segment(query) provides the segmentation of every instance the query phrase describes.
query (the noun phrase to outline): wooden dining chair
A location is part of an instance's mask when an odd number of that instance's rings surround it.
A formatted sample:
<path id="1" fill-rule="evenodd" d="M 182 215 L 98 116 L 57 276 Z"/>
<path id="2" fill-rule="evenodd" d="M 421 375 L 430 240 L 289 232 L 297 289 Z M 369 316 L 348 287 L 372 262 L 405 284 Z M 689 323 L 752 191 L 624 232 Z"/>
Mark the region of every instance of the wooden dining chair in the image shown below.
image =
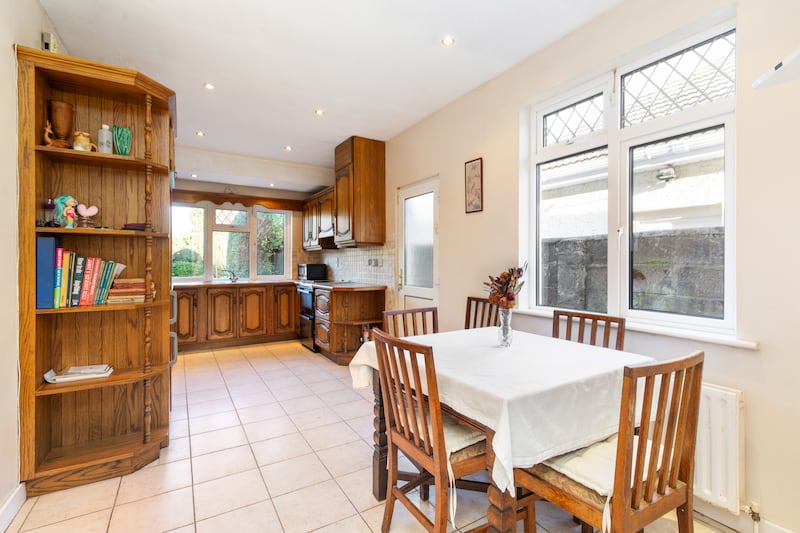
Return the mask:
<path id="1" fill-rule="evenodd" d="M 488 298 L 468 296 L 467 301 L 465 323 L 464 329 L 468 329 L 492 326 L 499 326 L 499 319 L 498 306 L 490 302 Z"/>
<path id="2" fill-rule="evenodd" d="M 442 412 L 439 396 L 432 348 L 391 336 L 379 329 L 372 329 L 378 357 L 379 377 L 383 398 L 388 446 L 388 486 L 382 528 L 382 532 L 388 532 L 391 523 L 395 501 L 400 501 L 428 531 L 445 533 L 447 526 L 450 481 L 485 470 L 487 466 L 486 435 L 479 429 L 467 426 Z M 408 498 L 408 493 L 421 485 L 435 484 L 435 517 L 431 520 Z M 419 476 L 398 487 L 398 449 L 420 468 Z"/>
<path id="3" fill-rule="evenodd" d="M 618 433 L 603 441 L 549 460 L 530 468 L 517 468 L 514 472 L 515 483 L 565 510 L 581 521 L 583 533 L 596 530 L 626 533 L 641 531 L 648 524 L 676 508 L 679 533 L 693 533 L 693 495 L 694 465 L 704 353 L 697 352 L 689 356 L 671 361 L 624 367 Z"/>
<path id="4" fill-rule="evenodd" d="M 613 349 L 624 350 L 625 324 L 625 318 L 607 315 L 565 310 L 554 310 L 552 324 L 552 336 L 558 338 L 610 348 L 614 337 Z M 566 320 L 562 330 L 562 319 Z"/>
<path id="5" fill-rule="evenodd" d="M 388 310 L 383 312 L 383 330 L 391 336 L 402 337 L 434 333 L 438 332 L 438 307 L 419 308 L 394 310 Z"/>

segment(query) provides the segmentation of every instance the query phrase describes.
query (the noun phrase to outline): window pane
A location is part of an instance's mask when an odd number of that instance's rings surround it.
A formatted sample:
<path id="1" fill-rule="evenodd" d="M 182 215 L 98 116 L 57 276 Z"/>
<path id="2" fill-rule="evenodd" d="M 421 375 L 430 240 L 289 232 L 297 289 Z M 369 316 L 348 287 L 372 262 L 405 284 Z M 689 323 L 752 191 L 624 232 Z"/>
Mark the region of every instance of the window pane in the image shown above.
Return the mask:
<path id="1" fill-rule="evenodd" d="M 229 277 L 230 273 L 222 271 L 225 270 L 232 271 L 238 277 L 242 279 L 246 279 L 250 277 L 249 256 L 249 232 L 227 232 L 215 231 L 212 235 L 212 248 L 213 278 L 222 278 Z"/>
<path id="2" fill-rule="evenodd" d="M 194 277 L 203 275 L 204 209 L 195 207 L 173 206 L 171 210 L 172 254 L 172 277 Z"/>
<path id="3" fill-rule="evenodd" d="M 404 203 L 404 256 L 405 282 L 406 286 L 433 288 L 433 269 L 434 227 L 433 223 L 434 211 L 434 193 L 430 192 L 418 196 L 406 199 Z"/>
<path id="4" fill-rule="evenodd" d="M 603 102 L 603 94 L 601 93 L 544 116 L 543 125 L 544 129 L 543 146 L 549 146 L 565 140 L 572 139 L 596 131 L 602 130 L 604 125 L 603 120 L 604 113 Z"/>
<path id="5" fill-rule="evenodd" d="M 622 127 L 639 124 L 655 118 L 672 114 L 678 111 L 727 97 L 735 94 L 735 31 L 731 31 L 622 76 Z"/>
<path id="6" fill-rule="evenodd" d="M 602 312 L 607 310 L 608 173 L 608 149 L 604 148 L 537 165 L 538 231 L 539 252 L 537 266 L 537 275 L 539 282 L 538 305 Z"/>
<path id="7" fill-rule="evenodd" d="M 630 279 L 631 309 L 649 310 L 712 318 L 724 318 L 724 252 L 725 230 L 723 217 L 725 169 L 724 164 L 724 127 L 720 127 L 631 148 L 632 221 Z"/>
<path id="8" fill-rule="evenodd" d="M 247 210 L 227 209 L 215 209 L 215 223 L 222 225 L 247 225 L 248 223 Z"/>
<path id="9" fill-rule="evenodd" d="M 286 215 L 281 213 L 256 211 L 257 226 L 256 243 L 257 265 L 257 275 L 283 275 L 285 268 L 285 231 Z"/>

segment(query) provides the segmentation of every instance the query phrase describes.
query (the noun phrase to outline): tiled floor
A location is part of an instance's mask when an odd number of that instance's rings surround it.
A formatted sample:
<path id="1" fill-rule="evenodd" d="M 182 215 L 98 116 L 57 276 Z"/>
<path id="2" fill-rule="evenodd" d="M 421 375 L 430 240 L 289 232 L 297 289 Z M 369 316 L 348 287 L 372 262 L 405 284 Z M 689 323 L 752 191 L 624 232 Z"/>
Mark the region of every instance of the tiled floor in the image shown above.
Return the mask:
<path id="1" fill-rule="evenodd" d="M 7 531 L 68 532 L 209 532 L 362 533 L 379 532 L 384 506 L 371 496 L 372 421 L 372 389 L 352 390 L 348 368 L 337 366 L 295 342 L 286 342 L 182 355 L 173 370 L 173 400 L 170 447 L 162 450 L 160 459 L 130 475 L 28 499 Z M 466 530 L 484 520 L 487 503 L 484 494 L 459 491 L 455 531 Z M 540 532 L 563 533 L 580 531 L 571 518 L 547 503 L 536 504 Z M 396 505 L 391 532 L 424 531 L 403 507 Z M 677 532 L 673 514 L 647 532 Z M 717 531 L 697 522 L 697 533 Z"/>

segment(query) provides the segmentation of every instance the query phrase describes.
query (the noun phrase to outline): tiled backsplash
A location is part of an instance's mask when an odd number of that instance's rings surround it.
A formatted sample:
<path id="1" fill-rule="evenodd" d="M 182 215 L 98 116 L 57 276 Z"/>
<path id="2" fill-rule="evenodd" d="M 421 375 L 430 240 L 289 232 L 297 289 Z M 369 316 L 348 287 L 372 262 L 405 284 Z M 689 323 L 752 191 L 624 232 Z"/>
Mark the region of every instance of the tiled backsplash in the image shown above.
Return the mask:
<path id="1" fill-rule="evenodd" d="M 392 286 L 393 273 L 395 269 L 395 257 L 391 250 L 384 246 L 365 246 L 361 247 L 318 252 L 321 262 L 328 265 L 329 279 L 361 282 Z"/>

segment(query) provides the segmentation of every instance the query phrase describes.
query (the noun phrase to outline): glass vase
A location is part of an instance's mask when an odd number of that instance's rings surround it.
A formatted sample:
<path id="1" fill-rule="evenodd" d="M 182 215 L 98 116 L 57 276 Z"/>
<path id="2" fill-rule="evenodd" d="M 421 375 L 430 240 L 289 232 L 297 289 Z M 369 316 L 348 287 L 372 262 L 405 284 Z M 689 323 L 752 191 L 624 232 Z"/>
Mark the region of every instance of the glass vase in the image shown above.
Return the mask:
<path id="1" fill-rule="evenodd" d="M 512 313 L 512 309 L 508 308 L 499 308 L 499 341 L 501 347 L 508 347 L 512 344 L 513 332 L 511 325 Z"/>

